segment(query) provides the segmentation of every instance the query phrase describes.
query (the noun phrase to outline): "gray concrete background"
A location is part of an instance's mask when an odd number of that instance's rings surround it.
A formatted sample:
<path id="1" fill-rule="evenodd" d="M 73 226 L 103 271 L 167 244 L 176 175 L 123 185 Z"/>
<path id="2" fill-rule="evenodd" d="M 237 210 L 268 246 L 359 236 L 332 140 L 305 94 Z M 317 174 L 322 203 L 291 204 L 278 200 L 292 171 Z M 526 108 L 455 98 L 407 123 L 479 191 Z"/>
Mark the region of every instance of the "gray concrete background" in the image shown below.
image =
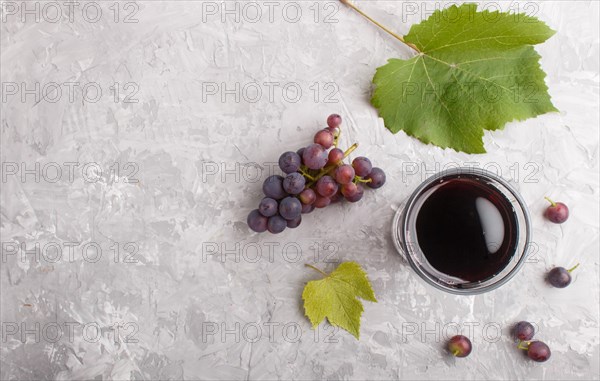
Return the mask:
<path id="1" fill-rule="evenodd" d="M 505 130 L 485 134 L 486 155 L 468 155 L 424 145 L 402 133 L 391 135 L 368 102 L 374 70 L 393 57 L 409 57 L 409 50 L 336 2 L 314 1 L 251 3 L 193 1 L 81 2 L 78 6 L 53 8 L 52 2 L 27 2 L 36 14 L 23 14 L 22 3 L 2 2 L 1 46 L 2 106 L 1 128 L 3 173 L 1 203 L 2 262 L 0 271 L 2 336 L 0 357 L 1 379 L 161 379 L 352 379 L 599 379 L 599 167 L 598 163 L 599 89 L 599 7 L 596 1 L 499 2 L 489 5 L 536 14 L 558 33 L 538 48 L 557 113 L 506 126 Z M 426 285 L 404 263 L 394 249 L 390 232 L 393 215 L 401 203 L 424 178 L 447 165 L 464 164 L 497 169 L 521 191 L 533 216 L 534 244 L 528 263 L 510 283 L 489 294 L 467 297 L 447 295 Z M 261 200 L 261 181 L 282 152 L 307 145 L 332 111 L 344 115 L 343 145 L 360 142 L 356 155 L 366 155 L 388 172 L 388 183 L 378 191 L 368 192 L 360 203 L 337 205 L 307 215 L 299 228 L 277 236 L 252 234 L 245 224 L 246 215 Z M 360 341 L 323 323 L 315 332 L 303 314 L 300 296 L 305 282 L 318 277 L 304 262 L 332 271 L 336 261 L 356 260 L 367 270 L 379 303 L 365 303 Z M 357 4 L 400 34 L 433 9 L 432 2 L 361 1 Z M 538 324 L 538 338 L 548 343 L 554 352 L 549 362 L 540 365 L 523 358 L 507 334 L 511 323 L 524 319 Z M 469 359 L 453 360 L 443 352 L 444 338 L 459 330 L 473 338 L 474 350 Z M 542 275 L 554 265 L 569 266 L 581 262 L 570 288 L 556 291 L 545 284 Z M 564 201 L 571 207 L 571 219 L 560 227 L 542 220 L 545 195 Z M 40 258 L 31 253 L 38 244 Z"/>

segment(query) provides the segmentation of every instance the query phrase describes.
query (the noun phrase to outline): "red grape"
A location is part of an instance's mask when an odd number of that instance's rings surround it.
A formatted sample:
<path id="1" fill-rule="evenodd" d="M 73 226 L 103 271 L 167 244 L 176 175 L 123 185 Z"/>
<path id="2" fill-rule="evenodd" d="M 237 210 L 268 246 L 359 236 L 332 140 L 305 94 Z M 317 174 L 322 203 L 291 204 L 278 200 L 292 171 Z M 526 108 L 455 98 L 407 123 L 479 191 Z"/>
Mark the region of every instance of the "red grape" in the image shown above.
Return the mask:
<path id="1" fill-rule="evenodd" d="M 327 206 L 331 203 L 331 199 L 328 197 L 324 197 L 320 195 L 317 195 L 315 202 L 311 205 L 317 208 L 323 208 Z"/>
<path id="2" fill-rule="evenodd" d="M 330 152 L 329 150 L 327 166 L 328 165 L 335 165 L 342 161 L 344 157 L 344 151 L 338 148 L 333 148 Z"/>
<path id="3" fill-rule="evenodd" d="M 528 344 L 527 354 L 529 358 L 537 362 L 545 362 L 550 358 L 551 354 L 550 348 L 544 343 L 540 341 L 534 341 Z"/>
<path id="4" fill-rule="evenodd" d="M 287 194 L 283 188 L 283 177 L 278 175 L 273 175 L 264 180 L 263 187 L 263 191 L 266 196 L 273 199 L 278 200 L 284 198 Z"/>
<path id="5" fill-rule="evenodd" d="M 263 232 L 267 230 L 268 218 L 262 215 L 259 211 L 255 209 L 249 213 L 247 219 L 247 223 L 251 230 L 258 232 Z"/>
<path id="6" fill-rule="evenodd" d="M 263 216 L 268 217 L 272 216 L 276 214 L 278 210 L 278 202 L 275 200 L 271 198 L 266 197 L 261 200 L 261 201 L 258 208 L 259 211 Z"/>
<path id="7" fill-rule="evenodd" d="M 287 197 L 280 201 L 279 208 L 279 214 L 287 220 L 293 220 L 298 217 L 301 213 L 301 209 L 302 207 L 301 203 L 297 198 L 293 197 Z"/>
<path id="8" fill-rule="evenodd" d="M 298 217 L 292 220 L 288 220 L 287 223 L 287 227 L 290 228 L 294 228 L 298 227 L 301 223 L 302 219 L 301 215 L 298 215 Z"/>
<path id="9" fill-rule="evenodd" d="M 295 172 L 287 175 L 284 179 L 282 183 L 284 190 L 288 193 L 293 195 L 298 194 L 303 191 L 305 184 L 306 179 L 301 173 Z"/>
<path id="10" fill-rule="evenodd" d="M 334 136 L 330 130 L 324 129 L 325 130 L 318 131 L 315 135 L 314 139 L 314 143 L 318 144 L 322 146 L 326 149 L 328 149 L 333 145 L 334 141 Z"/>
<path id="11" fill-rule="evenodd" d="M 535 331 L 534 327 L 531 323 L 524 321 L 520 321 L 514 326 L 513 331 L 515 337 L 519 340 L 523 341 L 527 341 L 532 339 L 535 333 Z"/>
<path id="12" fill-rule="evenodd" d="M 354 178 L 355 174 L 355 170 L 354 169 L 351 165 L 345 164 L 338 167 L 337 168 L 335 172 L 335 180 L 340 184 L 347 184 L 351 182 Z"/>
<path id="13" fill-rule="evenodd" d="M 311 144 L 304 149 L 302 157 L 304 164 L 309 168 L 314 170 L 323 168 L 326 164 L 328 159 L 328 153 L 322 145 L 318 144 Z"/>
<path id="14" fill-rule="evenodd" d="M 553 286 L 557 288 L 564 288 L 568 286 L 571 282 L 572 278 L 570 274 L 573 270 L 579 266 L 579 264 L 568 270 L 562 267 L 555 267 L 548 273 L 547 277 L 547 281 Z"/>
<path id="15" fill-rule="evenodd" d="M 314 202 L 316 198 L 316 194 L 314 190 L 309 188 L 302 191 L 299 196 L 301 202 L 306 205 L 311 205 L 309 204 L 315 203 Z"/>
<path id="16" fill-rule="evenodd" d="M 466 336 L 460 335 L 456 335 L 451 338 L 448 343 L 448 349 L 454 356 L 459 357 L 466 357 L 471 353 L 472 349 L 472 345 L 470 340 Z"/>
<path id="17" fill-rule="evenodd" d="M 336 114 L 331 114 L 327 119 L 327 124 L 329 128 L 334 129 L 340 126 L 342 122 L 342 119 L 340 115 Z"/>
<path id="18" fill-rule="evenodd" d="M 346 198 L 355 196 L 358 192 L 358 186 L 354 183 L 350 183 L 342 185 L 341 190 L 342 195 Z"/>
<path id="19" fill-rule="evenodd" d="M 316 190 L 318 194 L 324 197 L 330 197 L 334 195 L 338 190 L 338 185 L 334 179 L 330 176 L 323 176 L 317 181 L 316 186 Z"/>
<path id="20" fill-rule="evenodd" d="M 298 153 L 294 152 L 284 152 L 280 157 L 278 163 L 280 168 L 284 173 L 289 174 L 295 172 L 300 168 L 301 162 L 301 158 Z"/>
<path id="21" fill-rule="evenodd" d="M 383 170 L 377 167 L 373 167 L 371 171 L 368 176 L 364 178 L 367 179 L 371 180 L 370 182 L 366 183 L 370 188 L 375 189 L 379 188 L 384 185 L 384 184 L 386 180 L 386 176 Z"/>
<path id="22" fill-rule="evenodd" d="M 546 199 L 552 204 L 545 210 L 544 216 L 549 220 L 554 223 L 560 224 L 564 222 L 568 219 L 569 215 L 569 209 L 564 203 L 560 202 L 555 202 L 546 197 Z"/>
<path id="23" fill-rule="evenodd" d="M 268 220 L 267 227 L 270 233 L 276 234 L 280 233 L 286 229 L 287 225 L 287 221 L 282 217 L 278 215 L 275 215 L 268 218 Z"/>
<path id="24" fill-rule="evenodd" d="M 307 214 L 312 212 L 315 208 L 316 207 L 312 204 L 303 204 L 302 206 L 301 213 L 303 214 Z"/>
<path id="25" fill-rule="evenodd" d="M 341 201 L 344 197 L 341 192 L 341 190 L 338 190 L 330 199 L 332 204 Z"/>
<path id="26" fill-rule="evenodd" d="M 364 193 L 364 189 L 360 184 L 356 184 L 356 190 L 353 195 L 345 196 L 346 200 L 350 202 L 356 202 L 363 198 Z"/>
<path id="27" fill-rule="evenodd" d="M 372 169 L 372 164 L 370 160 L 368 158 L 364 157 L 357 157 L 352 161 L 352 165 L 355 171 L 357 176 L 364 177 L 369 175 Z"/>

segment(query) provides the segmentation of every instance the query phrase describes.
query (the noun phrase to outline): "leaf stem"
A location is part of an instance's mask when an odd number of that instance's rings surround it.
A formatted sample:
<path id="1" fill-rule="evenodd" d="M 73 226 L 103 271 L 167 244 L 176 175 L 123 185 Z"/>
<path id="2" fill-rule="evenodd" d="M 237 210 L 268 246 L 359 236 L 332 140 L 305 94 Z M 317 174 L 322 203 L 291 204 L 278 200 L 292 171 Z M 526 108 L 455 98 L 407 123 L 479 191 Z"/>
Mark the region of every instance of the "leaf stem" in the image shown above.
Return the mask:
<path id="1" fill-rule="evenodd" d="M 311 268 L 316 271 L 320 273 L 325 276 L 327 276 L 329 275 L 318 268 L 310 264 L 305 264 L 305 266 Z"/>
<path id="2" fill-rule="evenodd" d="M 371 22 L 395 38 L 419 53 L 421 52 L 414 44 L 405 41 L 404 37 L 393 32 L 369 16 L 350 2 L 350 0 L 340 0 L 340 2 L 348 6 L 364 17 Z"/>

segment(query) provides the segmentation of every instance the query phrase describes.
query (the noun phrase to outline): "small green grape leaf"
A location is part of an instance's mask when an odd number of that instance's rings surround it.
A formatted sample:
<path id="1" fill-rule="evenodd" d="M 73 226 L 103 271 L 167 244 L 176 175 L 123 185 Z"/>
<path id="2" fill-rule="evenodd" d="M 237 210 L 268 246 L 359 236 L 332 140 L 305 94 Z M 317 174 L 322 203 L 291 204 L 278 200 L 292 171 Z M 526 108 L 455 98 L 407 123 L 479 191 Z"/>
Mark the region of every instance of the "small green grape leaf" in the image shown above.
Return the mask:
<path id="1" fill-rule="evenodd" d="M 322 279 L 308 282 L 304 289 L 302 296 L 304 304 L 305 313 L 315 329 L 326 317 L 330 324 L 345 329 L 358 339 L 360 334 L 360 320 L 363 310 L 363 306 L 359 298 L 377 303 L 373 290 L 365 272 L 357 262 L 343 262 L 332 272 Z"/>
<path id="2" fill-rule="evenodd" d="M 485 153 L 482 137 L 484 130 L 502 129 L 506 123 L 515 120 L 522 120 L 556 110 L 551 102 L 544 79 L 545 75 L 539 64 L 539 57 L 532 45 L 542 43 L 553 35 L 554 31 L 541 21 L 526 15 L 487 11 L 477 12 L 477 4 L 468 3 L 460 6 L 453 5 L 443 10 L 437 10 L 426 20 L 411 27 L 410 32 L 403 38 L 407 43 L 412 44 L 421 52 L 408 60 L 390 59 L 387 64 L 377 69 L 373 82 L 376 86 L 371 102 L 378 110 L 388 129 L 394 133 L 402 130 L 426 143 L 431 143 L 444 148 L 448 147 L 469 153 Z"/>

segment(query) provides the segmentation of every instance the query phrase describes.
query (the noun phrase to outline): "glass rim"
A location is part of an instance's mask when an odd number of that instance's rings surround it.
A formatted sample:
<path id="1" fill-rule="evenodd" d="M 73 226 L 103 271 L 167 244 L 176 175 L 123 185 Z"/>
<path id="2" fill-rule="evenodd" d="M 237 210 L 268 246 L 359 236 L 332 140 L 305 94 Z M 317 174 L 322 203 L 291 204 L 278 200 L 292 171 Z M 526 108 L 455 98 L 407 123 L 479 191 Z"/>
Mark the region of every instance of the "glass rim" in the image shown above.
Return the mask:
<path id="1" fill-rule="evenodd" d="M 506 283 L 520 270 L 527 258 L 526 254 L 530 244 L 531 236 L 531 223 L 527 207 L 523 199 L 516 189 L 500 176 L 493 172 L 479 168 L 469 167 L 457 167 L 438 172 L 425 180 L 414 190 L 410 196 L 397 210 L 392 226 L 393 241 L 398 253 L 404 257 L 415 272 L 429 284 L 440 290 L 454 294 L 463 295 L 475 295 L 494 290 Z M 416 258 L 417 254 L 406 245 L 407 237 L 409 233 L 407 224 L 416 203 L 428 188 L 441 178 L 454 176 L 459 175 L 472 175 L 497 183 L 506 190 L 496 189 L 506 195 L 508 192 L 512 199 L 508 200 L 513 207 L 515 213 L 520 212 L 522 216 L 516 216 L 518 237 L 515 248 L 509 263 L 497 274 L 483 281 L 467 283 L 472 286 L 465 288 L 452 287 L 448 284 L 436 279 L 424 269 L 423 263 Z M 489 182 L 487 186 L 495 186 Z M 420 252 L 420 256 L 424 257 L 424 253 Z M 523 229 L 524 234 L 519 233 Z"/>

